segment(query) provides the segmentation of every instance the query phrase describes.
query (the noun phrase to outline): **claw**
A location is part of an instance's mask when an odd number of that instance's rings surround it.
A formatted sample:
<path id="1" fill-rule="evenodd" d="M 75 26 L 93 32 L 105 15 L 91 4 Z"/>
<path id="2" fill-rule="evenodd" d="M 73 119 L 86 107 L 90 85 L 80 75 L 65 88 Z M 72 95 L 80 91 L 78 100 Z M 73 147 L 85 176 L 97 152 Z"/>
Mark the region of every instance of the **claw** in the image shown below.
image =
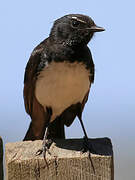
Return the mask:
<path id="1" fill-rule="evenodd" d="M 36 153 L 36 156 L 41 155 L 43 151 L 43 149 L 39 149 Z"/>
<path id="2" fill-rule="evenodd" d="M 50 153 L 49 149 L 52 143 L 52 140 L 50 139 L 48 140 L 43 140 L 42 149 L 40 149 L 36 152 L 36 156 L 41 155 L 39 154 L 43 154 L 43 157 L 47 167 L 49 167 L 46 159 L 46 153 L 47 151 L 49 155 L 51 155 L 51 151 Z"/>
<path id="3" fill-rule="evenodd" d="M 83 143 L 83 147 L 82 152 L 87 152 L 87 151 L 91 153 L 96 154 L 96 152 L 92 145 L 92 144 L 87 137 L 84 137 L 83 140 L 84 140 Z"/>
<path id="4" fill-rule="evenodd" d="M 91 164 L 94 174 L 95 174 L 95 170 L 93 162 L 91 157 L 91 153 L 95 153 L 95 151 L 92 145 L 89 141 L 87 137 L 85 137 L 83 138 L 84 142 L 83 143 L 83 147 L 81 151 L 83 153 L 88 152 L 88 154 Z"/>

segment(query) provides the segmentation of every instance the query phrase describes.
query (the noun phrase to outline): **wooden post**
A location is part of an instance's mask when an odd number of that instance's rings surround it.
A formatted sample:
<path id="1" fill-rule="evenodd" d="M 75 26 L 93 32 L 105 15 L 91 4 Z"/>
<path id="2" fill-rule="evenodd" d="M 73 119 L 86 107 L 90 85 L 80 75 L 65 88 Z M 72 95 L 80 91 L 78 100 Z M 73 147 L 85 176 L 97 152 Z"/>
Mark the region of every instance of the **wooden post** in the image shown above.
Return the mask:
<path id="1" fill-rule="evenodd" d="M 0 139 L 0 180 L 3 180 L 3 142 L 1 136 Z"/>
<path id="2" fill-rule="evenodd" d="M 83 153 L 81 152 L 83 141 L 82 139 L 78 139 L 56 140 L 52 144 L 50 148 L 51 155 L 46 154 L 46 158 L 48 163 L 48 168 L 43 158 L 42 154 L 37 156 L 35 154 L 42 146 L 42 140 L 34 141 L 26 141 L 22 142 L 10 143 L 6 144 L 6 150 L 5 154 L 6 158 L 6 172 L 7 180 L 114 180 L 113 163 L 113 154 L 111 141 L 107 138 L 101 138 L 99 139 L 90 139 L 92 143 L 93 148 L 96 150 L 97 154 L 91 154 L 91 158 L 95 169 L 95 174 L 92 165 L 92 164 L 89 158 L 88 153 Z"/>

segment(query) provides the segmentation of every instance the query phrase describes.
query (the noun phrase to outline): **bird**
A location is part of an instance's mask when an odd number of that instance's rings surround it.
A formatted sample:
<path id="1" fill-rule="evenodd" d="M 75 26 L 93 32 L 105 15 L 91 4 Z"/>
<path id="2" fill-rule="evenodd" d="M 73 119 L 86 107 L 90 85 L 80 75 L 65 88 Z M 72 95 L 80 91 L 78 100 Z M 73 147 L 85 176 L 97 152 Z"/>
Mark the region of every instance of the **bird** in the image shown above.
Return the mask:
<path id="1" fill-rule="evenodd" d="M 49 37 L 44 40 L 38 45 L 33 50 L 30 57 L 25 69 L 24 80 L 24 88 L 23 92 L 25 108 L 26 112 L 31 116 L 31 122 L 27 132 L 23 140 L 25 141 L 30 140 L 36 140 L 43 139 L 43 150 L 44 152 L 48 150 L 47 140 L 55 138 L 65 138 L 65 129 L 64 131 L 65 124 L 68 128 L 72 123 L 77 116 L 81 124 L 82 129 L 84 133 L 85 150 L 87 149 L 91 152 L 93 151 L 92 146 L 88 144 L 88 138 L 82 119 L 82 113 L 88 98 L 91 86 L 94 83 L 95 67 L 90 49 L 89 50 L 88 44 L 92 38 L 95 32 L 100 32 L 105 30 L 104 28 L 97 26 L 91 17 L 85 15 L 79 14 L 68 14 L 54 21 L 53 25 L 50 32 Z"/>

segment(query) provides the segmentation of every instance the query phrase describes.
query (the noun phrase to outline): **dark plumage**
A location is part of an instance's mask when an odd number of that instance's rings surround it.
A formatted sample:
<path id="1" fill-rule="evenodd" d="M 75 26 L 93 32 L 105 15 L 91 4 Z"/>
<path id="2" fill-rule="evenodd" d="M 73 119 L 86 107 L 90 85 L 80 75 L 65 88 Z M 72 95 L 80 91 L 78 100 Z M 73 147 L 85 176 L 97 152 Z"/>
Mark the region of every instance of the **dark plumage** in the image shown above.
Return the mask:
<path id="1" fill-rule="evenodd" d="M 105 29 L 96 26 L 94 22 L 90 17 L 79 14 L 71 14 L 63 17 L 55 21 L 50 33 L 49 37 L 42 42 L 34 49 L 28 62 L 26 67 L 24 79 L 24 99 L 26 112 L 30 115 L 32 120 L 24 140 L 30 140 L 43 139 L 44 135 L 45 129 L 48 128 L 48 130 L 46 138 L 65 138 L 64 125 L 70 126 L 74 120 L 77 115 L 82 125 L 81 115 L 88 98 L 89 92 L 91 85 L 94 81 L 94 65 L 91 53 L 87 45 L 93 36 L 94 32 L 102 31 Z M 83 128 L 85 136 L 87 136 L 85 131 Z"/>

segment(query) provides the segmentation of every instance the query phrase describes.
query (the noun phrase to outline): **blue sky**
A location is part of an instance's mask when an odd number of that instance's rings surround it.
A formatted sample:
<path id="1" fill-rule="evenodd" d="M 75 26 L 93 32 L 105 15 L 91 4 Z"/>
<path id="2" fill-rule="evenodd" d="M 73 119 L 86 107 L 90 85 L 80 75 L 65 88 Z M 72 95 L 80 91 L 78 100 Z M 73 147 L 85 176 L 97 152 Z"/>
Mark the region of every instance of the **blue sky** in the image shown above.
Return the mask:
<path id="1" fill-rule="evenodd" d="M 75 13 L 85 14 L 92 17 L 96 24 L 105 28 L 107 30 L 101 33 L 97 33 L 89 44 L 93 57 L 96 69 L 95 83 L 92 87 L 88 102 L 84 111 L 83 116 L 84 123 L 89 136 L 90 137 L 111 137 L 114 147 L 116 174 L 116 179 L 121 180 L 134 179 L 135 177 L 134 173 L 135 161 L 134 151 L 135 147 L 135 79 L 135 64 L 134 51 L 135 35 L 134 37 L 135 25 L 134 20 L 135 14 L 134 10 L 135 4 L 133 0 L 118 1 L 116 0 L 110 1 L 106 0 L 98 1 L 99 0 L 92 1 L 88 0 L 80 1 L 73 0 L 63 1 L 45 1 L 41 0 L 37 1 L 27 0 L 19 1 L 15 0 L 9 1 L 5 0 L 0 2 L 0 47 L 1 51 L 0 88 L 0 119 L 1 123 L 0 130 L 0 135 L 3 137 L 4 143 L 18 141 L 22 140 L 30 122 L 30 118 L 25 112 L 23 101 L 23 84 L 24 70 L 27 62 L 32 51 L 35 46 L 48 36 L 49 32 L 54 20 L 66 14 Z M 81 138 L 83 133 L 77 118 L 70 128 L 66 128 L 66 136 L 69 138 Z"/>

